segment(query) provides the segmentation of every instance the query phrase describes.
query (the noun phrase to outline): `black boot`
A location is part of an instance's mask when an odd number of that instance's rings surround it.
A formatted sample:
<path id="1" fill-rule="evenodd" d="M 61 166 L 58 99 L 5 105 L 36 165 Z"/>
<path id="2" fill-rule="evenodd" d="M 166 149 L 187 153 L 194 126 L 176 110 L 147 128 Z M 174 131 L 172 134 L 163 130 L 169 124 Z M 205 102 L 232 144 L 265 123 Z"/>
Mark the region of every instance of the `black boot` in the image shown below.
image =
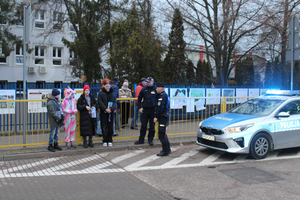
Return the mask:
<path id="1" fill-rule="evenodd" d="M 77 148 L 76 147 L 73 141 L 71 141 L 71 145 L 69 145 L 73 148 Z"/>
<path id="2" fill-rule="evenodd" d="M 54 149 L 61 150 L 63 149 L 57 144 L 59 143 L 54 143 Z"/>
<path id="3" fill-rule="evenodd" d="M 90 138 L 89 143 L 88 145 L 91 147 L 94 147 L 93 141 L 92 141 Z"/>
<path id="4" fill-rule="evenodd" d="M 52 144 L 51 144 L 48 146 L 48 150 L 52 152 L 55 152 L 55 150 Z"/>
<path id="5" fill-rule="evenodd" d="M 87 140 L 84 140 L 83 143 L 83 147 L 86 148 L 88 147 Z"/>

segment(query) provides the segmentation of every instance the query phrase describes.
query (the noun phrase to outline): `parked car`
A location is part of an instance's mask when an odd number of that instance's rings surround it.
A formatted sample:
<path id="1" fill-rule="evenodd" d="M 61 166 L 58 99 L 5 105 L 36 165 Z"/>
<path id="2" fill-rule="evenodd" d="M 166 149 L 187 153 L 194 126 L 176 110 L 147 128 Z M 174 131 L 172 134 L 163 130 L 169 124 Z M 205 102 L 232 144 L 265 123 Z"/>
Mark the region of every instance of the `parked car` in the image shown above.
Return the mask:
<path id="1" fill-rule="evenodd" d="M 258 159 L 262 159 L 266 157 L 270 151 L 287 148 L 296 147 L 300 147 L 300 100 L 299 91 L 268 91 L 266 95 L 251 99 L 227 112 L 213 116 L 200 122 L 197 134 L 197 144 L 209 148 L 231 153 L 244 154 L 248 154 L 253 158 Z"/>

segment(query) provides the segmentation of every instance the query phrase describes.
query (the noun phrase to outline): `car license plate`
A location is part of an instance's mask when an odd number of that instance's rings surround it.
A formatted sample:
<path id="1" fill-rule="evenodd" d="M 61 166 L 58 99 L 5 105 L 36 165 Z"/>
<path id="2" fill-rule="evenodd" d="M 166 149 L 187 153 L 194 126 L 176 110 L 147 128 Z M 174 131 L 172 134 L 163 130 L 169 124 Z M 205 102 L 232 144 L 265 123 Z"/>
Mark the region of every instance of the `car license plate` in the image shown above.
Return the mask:
<path id="1" fill-rule="evenodd" d="M 208 135 L 203 133 L 202 136 L 202 138 L 208 140 L 215 141 L 215 136 Z"/>

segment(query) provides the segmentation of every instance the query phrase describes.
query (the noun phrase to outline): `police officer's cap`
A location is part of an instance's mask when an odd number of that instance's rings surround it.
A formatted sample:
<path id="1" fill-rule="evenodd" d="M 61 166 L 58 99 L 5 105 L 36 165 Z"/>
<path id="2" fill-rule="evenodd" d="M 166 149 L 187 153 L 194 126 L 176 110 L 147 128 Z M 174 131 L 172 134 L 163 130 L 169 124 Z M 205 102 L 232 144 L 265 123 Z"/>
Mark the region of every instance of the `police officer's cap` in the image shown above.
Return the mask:
<path id="1" fill-rule="evenodd" d="M 155 80 L 151 77 L 149 77 L 145 80 L 148 82 L 154 81 Z"/>
<path id="2" fill-rule="evenodd" d="M 157 85 L 155 86 L 160 87 L 165 87 L 165 83 L 159 82 L 155 84 Z"/>

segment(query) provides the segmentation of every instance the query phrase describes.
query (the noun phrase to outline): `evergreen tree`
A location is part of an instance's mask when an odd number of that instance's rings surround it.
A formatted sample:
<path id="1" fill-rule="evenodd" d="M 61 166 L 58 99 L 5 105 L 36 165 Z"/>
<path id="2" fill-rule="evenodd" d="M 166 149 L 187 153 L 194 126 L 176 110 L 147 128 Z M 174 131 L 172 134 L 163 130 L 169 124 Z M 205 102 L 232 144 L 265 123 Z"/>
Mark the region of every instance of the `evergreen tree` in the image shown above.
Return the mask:
<path id="1" fill-rule="evenodd" d="M 273 87 L 273 77 L 272 64 L 269 62 L 267 62 L 265 75 L 264 86 L 267 87 Z"/>
<path id="2" fill-rule="evenodd" d="M 141 77 L 146 77 L 148 76 L 157 77 L 159 73 L 160 60 L 162 49 L 158 44 L 158 40 L 156 36 L 156 32 L 154 28 L 148 24 L 145 27 L 144 19 L 140 19 L 139 15 L 139 11 L 134 4 L 125 21 L 120 21 L 113 23 L 111 31 L 111 35 L 113 44 L 113 48 L 110 52 L 110 57 L 109 61 L 112 66 L 113 62 L 116 66 L 116 73 L 119 77 L 128 79 L 133 82 L 139 82 Z"/>
<path id="3" fill-rule="evenodd" d="M 109 0 L 104 0 L 94 1 L 84 0 L 80 1 L 80 3 L 76 0 L 76 2 L 65 0 L 65 5 L 67 9 L 67 13 L 69 17 L 70 22 L 73 26 L 75 30 L 76 34 L 74 37 L 74 41 L 69 41 L 63 37 L 62 42 L 72 51 L 74 52 L 80 62 L 73 68 L 72 73 L 73 75 L 78 77 L 82 74 L 86 75 L 89 83 L 99 82 L 103 77 L 103 68 L 101 64 L 102 60 L 99 51 L 104 45 L 108 43 L 108 34 L 107 30 L 110 30 L 110 26 L 108 18 L 108 10 L 110 5 Z"/>
<path id="4" fill-rule="evenodd" d="M 190 84 L 196 84 L 195 77 L 195 68 L 193 62 L 190 60 L 189 59 L 187 63 L 186 74 L 185 72 L 186 76 L 186 84 L 192 85 Z"/>
<path id="5" fill-rule="evenodd" d="M 196 83 L 202 85 L 210 85 L 211 83 L 210 78 L 211 72 L 210 68 L 209 63 L 204 60 L 203 62 L 199 59 L 197 64 L 196 71 Z"/>
<path id="6" fill-rule="evenodd" d="M 17 9 L 18 5 L 15 1 L 16 0 L 1 0 L 0 3 L 0 49 L 2 49 L 2 54 L 6 57 L 10 55 L 10 54 L 14 49 L 16 44 L 21 47 L 22 43 L 21 37 L 16 36 L 16 35 L 11 32 L 11 26 L 16 24 L 21 18 L 22 20 L 22 13 L 14 11 Z"/>
<path id="7" fill-rule="evenodd" d="M 203 75 L 201 76 L 204 76 L 204 80 L 205 80 L 203 84 L 204 85 L 210 85 L 212 83 L 209 78 L 211 77 L 212 71 L 211 73 L 211 68 L 209 64 L 209 63 L 204 60 L 203 63 Z"/>
<path id="8" fill-rule="evenodd" d="M 249 57 L 247 57 L 247 58 L 237 63 L 236 62 L 235 80 L 237 84 L 237 85 L 244 86 L 253 86 L 255 85 L 254 70 L 253 59 Z"/>
<path id="9" fill-rule="evenodd" d="M 277 87 L 280 88 L 282 87 L 282 73 L 284 73 L 281 69 L 281 61 L 280 63 L 278 56 L 277 58 L 276 56 L 275 61 L 272 62 L 273 75 L 272 79 L 274 80 L 273 84 L 274 82 L 273 86 L 277 88 Z"/>
<path id="10" fill-rule="evenodd" d="M 293 82 L 294 90 L 295 88 L 300 89 L 300 63 L 299 61 L 295 61 L 294 65 Z"/>
<path id="11" fill-rule="evenodd" d="M 185 53 L 185 48 L 186 44 L 183 38 L 184 34 L 183 19 L 180 11 L 177 7 L 174 12 L 172 22 L 172 26 L 170 34 L 169 32 L 169 37 L 170 43 L 168 47 L 168 51 L 165 59 L 163 67 L 164 67 L 164 72 L 165 82 L 168 84 L 174 84 L 183 83 L 184 81 L 184 70 L 186 67 L 187 63 Z"/>

